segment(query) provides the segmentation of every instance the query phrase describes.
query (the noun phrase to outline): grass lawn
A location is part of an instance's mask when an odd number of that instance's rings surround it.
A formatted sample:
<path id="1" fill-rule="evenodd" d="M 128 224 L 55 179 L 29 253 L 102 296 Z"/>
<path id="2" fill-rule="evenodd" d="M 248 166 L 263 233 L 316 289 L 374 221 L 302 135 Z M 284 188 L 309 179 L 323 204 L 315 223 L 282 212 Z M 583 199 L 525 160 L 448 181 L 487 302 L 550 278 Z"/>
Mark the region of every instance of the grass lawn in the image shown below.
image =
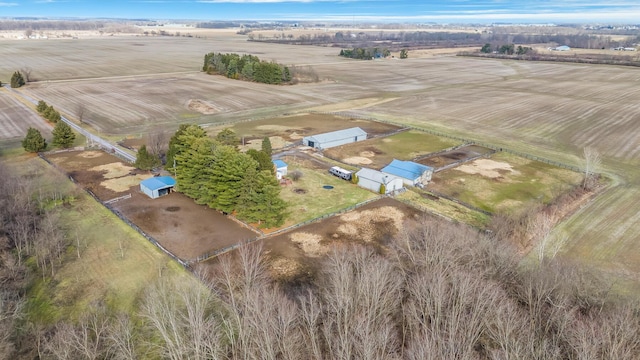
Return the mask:
<path id="1" fill-rule="evenodd" d="M 434 174 L 433 180 L 427 188 L 459 199 L 474 206 L 491 212 L 510 211 L 516 209 L 529 201 L 538 201 L 547 204 L 562 193 L 579 184 L 582 178 L 581 174 L 540 162 L 530 160 L 505 153 L 495 153 L 488 162 L 490 167 L 475 166 L 488 159 L 479 159 L 471 163 Z"/>
<path id="2" fill-rule="evenodd" d="M 369 159 L 371 163 L 360 163 L 365 166 L 379 169 L 385 166 L 395 158 L 402 160 L 410 160 L 416 157 L 449 148 L 461 144 L 458 141 L 433 135 L 423 132 L 414 130 L 397 133 L 391 136 L 380 138 L 376 138 L 325 150 L 325 154 L 332 158 L 346 160 L 348 164 L 350 159 L 361 157 Z"/>
<path id="3" fill-rule="evenodd" d="M 478 211 L 473 210 L 447 199 L 428 196 L 426 192 L 415 188 L 409 188 L 408 190 L 398 195 L 397 198 L 410 204 L 417 208 L 445 216 L 446 217 L 479 228 L 485 228 L 491 219 L 490 216 Z"/>
<path id="4" fill-rule="evenodd" d="M 60 210 L 60 225 L 70 243 L 61 265 L 57 269 L 54 276 L 35 278 L 28 291 L 27 313 L 30 319 L 39 322 L 51 323 L 61 318 L 75 318 L 84 312 L 95 302 L 104 301 L 111 310 L 125 312 L 135 312 L 140 296 L 145 288 L 160 276 L 189 276 L 185 270 L 96 201 L 82 191 L 77 191 L 74 202 Z M 27 159 L 23 156 L 20 162 L 21 166 L 32 169 L 36 167 L 40 170 L 37 174 L 49 179 L 54 170 L 38 157 Z M 69 180 L 59 186 L 70 187 L 74 186 Z"/>
<path id="5" fill-rule="evenodd" d="M 299 169 L 304 175 L 292 184 L 282 189 L 281 196 L 288 204 L 289 215 L 284 225 L 286 227 L 319 217 L 354 205 L 377 196 L 378 195 L 330 174 L 325 170 L 302 167 L 299 163 L 288 161 L 288 173 Z M 333 189 L 324 189 L 322 185 L 332 185 Z"/>

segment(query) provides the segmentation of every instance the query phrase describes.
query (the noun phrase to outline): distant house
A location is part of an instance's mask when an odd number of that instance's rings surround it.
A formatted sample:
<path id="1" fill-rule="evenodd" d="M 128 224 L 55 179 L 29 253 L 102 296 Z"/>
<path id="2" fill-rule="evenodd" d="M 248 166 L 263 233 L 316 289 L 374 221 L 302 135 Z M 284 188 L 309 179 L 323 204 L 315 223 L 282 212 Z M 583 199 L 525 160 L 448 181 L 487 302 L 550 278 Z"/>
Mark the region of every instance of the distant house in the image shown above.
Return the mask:
<path id="1" fill-rule="evenodd" d="M 160 177 L 152 177 L 142 181 L 140 184 L 141 191 L 151 198 L 153 199 L 169 194 L 176 184 L 176 181 L 172 177 L 168 176 L 164 176 Z"/>
<path id="2" fill-rule="evenodd" d="M 325 149 L 359 141 L 366 140 L 367 138 L 367 133 L 359 127 L 352 128 L 326 133 L 309 136 L 303 138 L 303 145 L 319 149 Z"/>
<path id="3" fill-rule="evenodd" d="M 400 190 L 404 187 L 402 179 L 398 177 L 375 170 L 366 168 L 363 168 L 356 173 L 358 180 L 358 186 L 359 186 L 380 194 L 380 190 L 383 184 L 384 186 L 385 194 Z"/>
<path id="4" fill-rule="evenodd" d="M 431 179 L 434 169 L 428 166 L 410 161 L 403 161 L 395 159 L 392 162 L 381 170 L 384 173 L 396 176 L 402 178 L 404 185 L 417 186 L 427 184 Z"/>
<path id="5" fill-rule="evenodd" d="M 273 162 L 276 172 L 276 176 L 278 180 L 282 179 L 283 176 L 287 175 L 288 170 L 288 166 L 284 161 L 280 160 L 273 160 Z"/>
<path id="6" fill-rule="evenodd" d="M 568 51 L 572 49 L 570 47 L 565 45 L 560 45 L 562 46 L 558 46 L 554 48 L 552 48 L 552 50 L 557 51 Z"/>

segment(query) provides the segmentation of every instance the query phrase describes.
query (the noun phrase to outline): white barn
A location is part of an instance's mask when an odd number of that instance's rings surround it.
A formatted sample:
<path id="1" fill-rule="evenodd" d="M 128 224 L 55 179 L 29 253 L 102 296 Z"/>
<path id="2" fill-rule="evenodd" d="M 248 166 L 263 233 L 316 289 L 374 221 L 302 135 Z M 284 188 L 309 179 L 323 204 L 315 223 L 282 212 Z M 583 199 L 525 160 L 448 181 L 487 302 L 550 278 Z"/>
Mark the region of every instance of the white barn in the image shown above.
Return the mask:
<path id="1" fill-rule="evenodd" d="M 342 145 L 359 141 L 366 140 L 367 138 L 367 133 L 359 127 L 355 127 L 353 128 L 345 129 L 332 132 L 303 137 L 303 145 L 319 149 L 325 149 Z"/>
<path id="2" fill-rule="evenodd" d="M 403 189 L 403 181 L 401 178 L 375 170 L 366 168 L 363 168 L 356 173 L 358 180 L 358 186 L 365 188 L 374 192 L 379 193 L 382 185 L 385 187 L 385 194 L 386 194 Z"/>

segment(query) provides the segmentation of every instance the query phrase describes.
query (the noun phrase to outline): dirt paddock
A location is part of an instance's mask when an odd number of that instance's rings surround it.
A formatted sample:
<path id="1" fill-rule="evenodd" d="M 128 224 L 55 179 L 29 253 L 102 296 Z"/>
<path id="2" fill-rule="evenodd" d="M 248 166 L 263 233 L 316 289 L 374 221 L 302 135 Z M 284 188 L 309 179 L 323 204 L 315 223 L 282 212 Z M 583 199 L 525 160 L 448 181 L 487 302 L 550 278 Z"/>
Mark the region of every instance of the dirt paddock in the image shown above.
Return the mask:
<path id="1" fill-rule="evenodd" d="M 438 154 L 434 156 L 427 156 L 416 160 L 416 162 L 435 168 L 440 168 L 460 161 L 464 162 L 466 160 L 479 156 L 490 154 L 494 151 L 491 149 L 476 145 L 469 145 L 450 151 Z"/>
<path id="2" fill-rule="evenodd" d="M 181 194 L 175 193 L 156 199 L 150 199 L 139 191 L 139 181 L 153 176 L 147 172 L 136 170 L 133 166 L 108 153 L 97 151 L 76 151 L 47 154 L 49 160 L 73 178 L 78 185 L 93 192 L 100 200 L 105 201 L 128 194 L 132 195 L 131 199 L 120 200 L 110 206 L 119 211 L 133 223 L 160 242 L 163 247 L 182 259 L 189 260 L 201 255 L 257 236 L 255 232 L 244 227 L 215 210 L 197 204 L 192 200 Z"/>
<path id="3" fill-rule="evenodd" d="M 242 226 L 221 213 L 205 206 L 196 204 L 193 200 L 179 193 L 172 193 L 166 196 L 155 199 L 151 199 L 139 192 L 134 191 L 132 198 L 114 203 L 112 207 L 119 211 L 148 234 L 152 236 L 171 252 L 182 259 L 187 260 L 194 259 L 199 256 L 258 236 L 258 234 Z"/>
<path id="4" fill-rule="evenodd" d="M 314 275 L 325 255 L 330 252 L 332 247 L 337 245 L 362 244 L 371 246 L 379 252 L 384 252 L 392 237 L 402 230 L 407 222 L 414 221 L 420 221 L 426 215 L 411 207 L 391 198 L 383 198 L 355 210 L 329 218 L 323 221 L 304 226 L 292 231 L 263 240 L 264 252 L 269 262 L 271 271 L 274 277 L 286 283 L 301 281 Z"/>

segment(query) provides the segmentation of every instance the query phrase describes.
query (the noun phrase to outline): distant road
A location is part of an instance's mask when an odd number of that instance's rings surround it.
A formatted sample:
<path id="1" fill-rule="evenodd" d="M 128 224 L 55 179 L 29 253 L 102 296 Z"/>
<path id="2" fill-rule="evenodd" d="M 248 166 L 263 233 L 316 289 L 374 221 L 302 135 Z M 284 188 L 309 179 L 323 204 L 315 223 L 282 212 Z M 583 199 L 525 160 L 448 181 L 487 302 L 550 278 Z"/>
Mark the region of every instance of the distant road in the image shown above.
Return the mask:
<path id="1" fill-rule="evenodd" d="M 136 162 L 136 156 L 131 154 L 114 144 L 100 137 L 95 135 L 71 121 L 62 115 L 61 120 L 69 125 L 73 129 L 87 138 L 90 142 L 98 144 L 100 147 L 117 155 L 132 163 Z M 2 85 L 15 95 L 24 99 L 32 104 L 36 105 L 39 102 L 29 96 L 15 90 L 11 88 L 9 84 L 4 84 Z"/>

